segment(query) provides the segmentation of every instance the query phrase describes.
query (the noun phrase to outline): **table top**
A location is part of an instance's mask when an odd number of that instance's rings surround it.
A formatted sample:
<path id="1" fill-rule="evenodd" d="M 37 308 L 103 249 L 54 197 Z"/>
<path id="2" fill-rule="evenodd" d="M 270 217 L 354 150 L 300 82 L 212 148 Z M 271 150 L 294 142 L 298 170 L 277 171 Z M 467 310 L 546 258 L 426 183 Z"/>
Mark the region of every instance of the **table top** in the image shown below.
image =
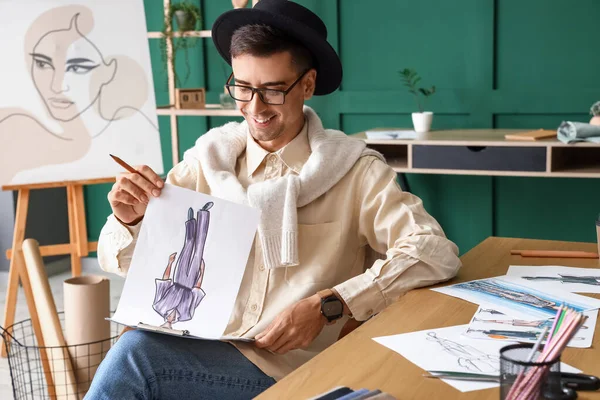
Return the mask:
<path id="1" fill-rule="evenodd" d="M 428 287 L 411 291 L 376 316 L 286 377 L 262 394 L 258 399 L 306 399 L 327 391 L 336 386 L 347 386 L 356 390 L 362 388 L 379 389 L 401 399 L 421 398 L 426 399 L 499 399 L 499 388 L 462 393 L 442 381 L 423 377 L 423 370 L 397 353 L 373 341 L 373 337 L 397 334 L 469 323 L 478 305 L 433 291 Z M 509 265 L 555 265 L 590 268 L 600 268 L 599 259 L 524 258 L 510 254 L 510 249 L 533 250 L 577 250 L 597 252 L 596 243 L 582 243 L 490 237 L 461 257 L 463 265 L 457 277 L 443 285 L 506 274 Z M 595 332 L 592 349 L 567 348 L 562 355 L 562 361 L 580 369 L 585 373 L 600 376 L 600 334 Z M 579 399 L 600 399 L 600 392 L 578 392 Z M 599 294 L 588 294 L 592 297 L 600 298 Z"/>
<path id="2" fill-rule="evenodd" d="M 456 129 L 452 130 L 440 130 L 417 134 L 416 138 L 412 139 L 368 139 L 365 131 L 355 133 L 350 136 L 365 140 L 370 144 L 403 145 L 409 144 L 424 145 L 491 146 L 525 147 L 600 147 L 600 143 L 582 142 L 567 144 L 560 141 L 556 138 L 550 138 L 532 141 L 522 140 L 509 140 L 505 139 L 505 134 L 515 134 L 533 131 L 533 129 Z M 378 128 L 369 129 L 369 131 L 404 130 L 409 130 L 412 128 Z"/>

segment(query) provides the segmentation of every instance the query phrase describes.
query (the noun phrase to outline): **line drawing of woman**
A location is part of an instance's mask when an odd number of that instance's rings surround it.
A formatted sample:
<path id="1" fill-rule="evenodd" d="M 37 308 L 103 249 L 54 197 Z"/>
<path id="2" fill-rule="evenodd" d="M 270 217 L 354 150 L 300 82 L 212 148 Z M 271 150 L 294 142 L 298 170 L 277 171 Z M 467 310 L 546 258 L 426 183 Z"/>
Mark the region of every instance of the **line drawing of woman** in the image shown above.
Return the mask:
<path id="1" fill-rule="evenodd" d="M 213 206 L 214 202 L 208 202 L 197 213 L 196 219 L 192 208 L 188 208 L 188 218 L 184 225 L 186 230 L 183 247 L 177 260 L 172 280 L 171 272 L 177 253 L 172 253 L 169 257 L 167 266 L 161 279 L 155 279 L 156 289 L 154 301 L 152 306 L 155 311 L 164 318 L 164 324 L 160 326 L 171 329 L 173 324 L 190 320 L 194 317 L 195 311 L 206 294 L 202 288 L 205 266 L 203 255 L 209 227 L 210 215 L 209 211 Z"/>
<path id="2" fill-rule="evenodd" d="M 116 152 L 133 164 L 148 164 L 162 173 L 162 159 L 158 126 L 141 109 L 154 95 L 150 93 L 148 75 L 137 61 L 125 55 L 106 56 L 88 35 L 94 28 L 94 15 L 89 8 L 78 4 L 49 9 L 31 22 L 24 39 L 25 64 L 33 86 L 41 101 L 45 115 L 14 107 L 0 107 L 0 159 L 4 160 L 0 175 L 0 185 L 97 178 L 117 175 L 121 171 L 106 159 L 109 151 Z"/>
<path id="3" fill-rule="evenodd" d="M 459 366 L 469 371 L 473 371 L 483 373 L 495 373 L 499 372 L 499 356 L 487 354 L 469 345 L 461 344 L 439 336 L 434 332 L 428 332 L 426 339 L 439 344 L 446 353 L 455 357 Z"/>

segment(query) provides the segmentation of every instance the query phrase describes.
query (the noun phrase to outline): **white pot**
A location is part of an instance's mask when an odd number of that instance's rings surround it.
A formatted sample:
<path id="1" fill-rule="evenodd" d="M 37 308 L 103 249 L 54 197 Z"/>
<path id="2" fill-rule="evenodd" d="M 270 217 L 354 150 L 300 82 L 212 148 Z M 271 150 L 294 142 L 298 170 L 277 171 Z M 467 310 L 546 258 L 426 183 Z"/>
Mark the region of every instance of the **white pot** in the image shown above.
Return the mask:
<path id="1" fill-rule="evenodd" d="M 416 113 L 412 113 L 412 118 L 414 129 L 417 133 L 424 133 L 429 131 L 430 129 L 433 117 L 433 112 L 426 112 L 420 113 L 414 112 Z"/>

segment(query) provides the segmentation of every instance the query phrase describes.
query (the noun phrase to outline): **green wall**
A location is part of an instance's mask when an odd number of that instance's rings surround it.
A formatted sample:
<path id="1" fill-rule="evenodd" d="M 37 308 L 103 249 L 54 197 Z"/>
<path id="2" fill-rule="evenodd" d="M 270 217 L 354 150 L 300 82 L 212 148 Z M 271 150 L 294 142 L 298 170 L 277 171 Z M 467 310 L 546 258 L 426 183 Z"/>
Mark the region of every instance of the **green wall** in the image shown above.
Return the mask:
<path id="1" fill-rule="evenodd" d="M 404 90 L 397 70 L 412 66 L 421 74 L 425 85 L 435 84 L 438 91 L 427 104 L 435 113 L 432 129 L 473 128 L 540 128 L 555 129 L 562 120 L 589 121 L 589 105 L 600 99 L 598 35 L 599 0 L 465 0 L 450 2 L 439 0 L 298 0 L 322 17 L 329 29 L 329 41 L 340 54 L 344 68 L 342 88 L 334 94 L 309 101 L 329 127 L 352 133 L 378 126 L 411 127 L 410 113 L 415 111 L 414 99 Z M 449 237 L 457 243 L 463 253 L 490 235 L 595 242 L 594 218 L 599 211 L 600 185 L 592 179 L 564 179 L 422 175 L 408 175 L 411 191 L 422 198 L 428 211 L 439 220 Z M 230 70 L 219 57 L 210 39 L 201 39 L 191 55 L 192 73 L 184 87 L 206 87 L 208 102 L 216 103 Z M 89 239 L 95 240 L 110 210 L 106 198 L 110 184 L 86 188 Z M 179 117 L 181 155 L 206 130 L 230 120 L 222 117 Z M 157 104 L 167 104 L 165 77 L 157 40 L 150 40 Z M 209 29 L 218 15 L 231 8 L 229 0 L 195 0 L 204 14 L 203 29 Z M 148 30 L 159 31 L 162 26 L 162 2 L 145 0 Z M 169 118 L 159 116 L 165 166 L 171 168 Z M 178 73 L 184 74 L 184 65 L 178 65 Z"/>

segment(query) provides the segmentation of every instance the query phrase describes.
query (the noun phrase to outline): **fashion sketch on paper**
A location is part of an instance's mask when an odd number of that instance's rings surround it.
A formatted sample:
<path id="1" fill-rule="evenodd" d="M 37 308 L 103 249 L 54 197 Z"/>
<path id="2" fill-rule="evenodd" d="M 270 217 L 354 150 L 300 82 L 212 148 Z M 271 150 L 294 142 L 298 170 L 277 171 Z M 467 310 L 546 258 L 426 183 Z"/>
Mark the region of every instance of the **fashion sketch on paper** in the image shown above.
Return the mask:
<path id="1" fill-rule="evenodd" d="M 427 332 L 427 340 L 438 344 L 446 354 L 456 357 L 457 365 L 470 372 L 487 373 L 497 373 L 499 370 L 499 356 L 485 353 L 467 344 L 463 344 L 438 336 L 436 332 Z"/>
<path id="2" fill-rule="evenodd" d="M 523 276 L 522 278 L 527 280 L 536 281 L 555 281 L 563 283 L 574 283 L 590 285 L 595 286 L 600 286 L 600 275 L 596 276 L 577 276 L 558 274 L 558 277 L 534 276 Z"/>
<path id="3" fill-rule="evenodd" d="M 517 327 L 530 327 L 540 329 L 542 329 L 546 327 L 551 328 L 553 323 L 553 319 L 538 320 L 529 321 L 531 320 L 512 319 L 508 320 L 492 320 L 473 318 L 472 323 L 495 324 L 503 324 L 512 326 Z"/>
<path id="4" fill-rule="evenodd" d="M 529 288 L 514 286 L 510 284 L 493 279 L 474 281 L 457 284 L 456 288 L 482 294 L 487 297 L 491 297 L 495 299 L 503 300 L 522 305 L 535 310 L 544 312 L 549 315 L 554 315 L 563 302 L 562 300 L 552 298 L 551 296 L 541 293 Z M 573 308 L 581 312 L 584 308 L 575 304 L 569 304 L 569 307 Z"/>
<path id="5" fill-rule="evenodd" d="M 525 331 L 493 329 L 485 330 L 473 329 L 469 328 L 466 332 L 467 336 L 475 336 L 479 334 L 490 339 L 494 339 L 514 341 L 528 341 L 533 342 L 539 339 L 540 334 L 541 335 L 542 331 L 538 330 L 534 331 Z M 583 337 L 575 337 L 571 340 L 583 340 Z M 543 340 L 547 339 L 550 332 L 547 332 Z"/>
<path id="6" fill-rule="evenodd" d="M 177 259 L 177 251 L 169 256 L 167 266 L 162 277 L 155 280 L 156 286 L 156 291 L 153 305 L 153 309 L 164 318 L 164 323 L 161 327 L 171 328 L 174 323 L 191 320 L 194 316 L 195 311 L 206 294 L 202 288 L 202 284 L 205 270 L 204 251 L 209 228 L 210 216 L 210 210 L 215 203 L 209 201 L 198 211 L 195 218 L 193 208 L 188 208 L 188 217 L 185 223 L 185 232 L 184 243 Z"/>

